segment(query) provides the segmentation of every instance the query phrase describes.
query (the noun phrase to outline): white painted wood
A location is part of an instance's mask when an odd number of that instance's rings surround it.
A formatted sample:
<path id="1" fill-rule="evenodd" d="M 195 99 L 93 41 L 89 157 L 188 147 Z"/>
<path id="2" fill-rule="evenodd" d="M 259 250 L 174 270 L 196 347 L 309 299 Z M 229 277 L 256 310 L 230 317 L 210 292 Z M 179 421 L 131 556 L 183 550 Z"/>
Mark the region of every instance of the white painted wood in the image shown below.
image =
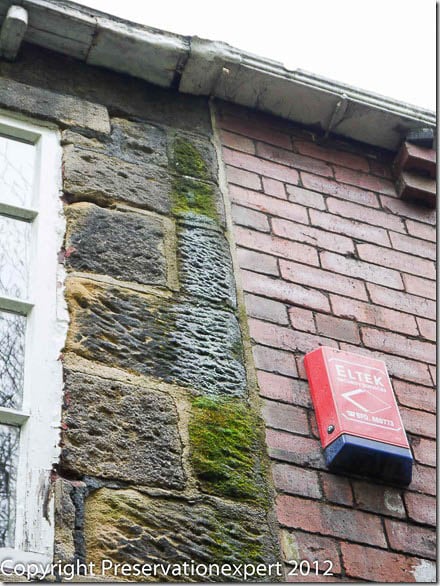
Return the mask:
<path id="1" fill-rule="evenodd" d="M 0 417 L 21 418 L 20 448 L 17 481 L 16 538 L 15 547 L 19 561 L 27 551 L 29 561 L 52 559 L 54 534 L 53 513 L 53 500 L 50 490 L 50 476 L 53 464 L 58 460 L 62 394 L 62 367 L 59 359 L 67 331 L 68 317 L 63 291 L 65 274 L 64 269 L 58 262 L 58 253 L 62 246 L 65 228 L 60 197 L 61 193 L 61 153 L 59 132 L 15 118 L 0 115 L 0 132 L 11 137 L 19 137 L 35 144 L 37 151 L 37 167 L 32 207 L 38 214 L 33 220 L 30 275 L 31 291 L 29 308 L 23 302 L 0 297 L 0 305 L 6 309 L 27 315 L 23 402 L 22 409 L 13 413 L 0 408 Z M 0 549 L 0 559 L 5 559 L 8 551 Z"/>
<path id="2" fill-rule="evenodd" d="M 28 15 L 26 10 L 21 6 L 11 5 L 8 10 L 0 31 L 0 47 L 1 55 L 8 60 L 15 60 L 19 50 L 27 28 L 28 22 Z"/>

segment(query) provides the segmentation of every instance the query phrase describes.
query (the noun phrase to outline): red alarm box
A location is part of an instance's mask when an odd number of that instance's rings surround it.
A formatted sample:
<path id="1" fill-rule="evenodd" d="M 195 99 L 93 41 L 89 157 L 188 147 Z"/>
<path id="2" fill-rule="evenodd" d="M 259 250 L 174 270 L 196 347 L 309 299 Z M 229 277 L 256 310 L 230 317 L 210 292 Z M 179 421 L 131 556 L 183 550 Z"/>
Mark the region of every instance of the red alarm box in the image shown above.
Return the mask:
<path id="1" fill-rule="evenodd" d="M 328 347 L 321 347 L 305 355 L 304 361 L 321 440 L 328 467 L 333 470 L 377 477 L 396 484 L 408 484 L 411 480 L 413 460 L 385 363 L 381 360 L 373 359 Z"/>

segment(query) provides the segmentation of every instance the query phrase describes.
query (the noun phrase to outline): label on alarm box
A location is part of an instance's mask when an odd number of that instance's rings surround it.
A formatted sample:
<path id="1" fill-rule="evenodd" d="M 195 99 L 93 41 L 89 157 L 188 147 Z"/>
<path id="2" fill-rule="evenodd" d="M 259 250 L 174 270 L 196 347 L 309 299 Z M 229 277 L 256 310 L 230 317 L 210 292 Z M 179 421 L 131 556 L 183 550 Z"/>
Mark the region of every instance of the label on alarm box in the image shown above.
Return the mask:
<path id="1" fill-rule="evenodd" d="M 408 443 L 385 363 L 380 360 L 369 358 L 355 354 L 326 347 L 322 347 L 305 356 L 305 363 L 322 443 L 324 448 L 342 434 L 348 434 L 408 448 Z M 330 433 L 328 432 L 332 425 L 335 429 Z"/>

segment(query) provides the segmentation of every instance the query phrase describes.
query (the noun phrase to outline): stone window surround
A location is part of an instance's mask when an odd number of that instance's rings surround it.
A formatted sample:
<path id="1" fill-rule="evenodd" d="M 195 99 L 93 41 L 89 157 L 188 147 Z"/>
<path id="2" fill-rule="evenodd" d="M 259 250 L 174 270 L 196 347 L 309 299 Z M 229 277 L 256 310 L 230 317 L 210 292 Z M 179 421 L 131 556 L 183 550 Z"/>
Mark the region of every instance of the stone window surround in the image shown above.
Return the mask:
<path id="1" fill-rule="evenodd" d="M 61 199 L 61 165 L 62 155 L 59 132 L 55 126 L 0 110 L 0 131 L 3 136 L 28 140 L 36 146 L 36 167 L 33 200 L 31 207 L 22 208 L 0 203 L 0 214 L 32 221 L 32 232 L 29 282 L 30 294 L 27 302 L 0 296 L 0 309 L 27 316 L 25 352 L 23 404 L 19 412 L 11 409 L 1 408 L 0 422 L 21 425 L 17 480 L 15 542 L 15 548 L 0 548 L 0 559 L 3 571 L 19 562 L 34 562 L 47 563 L 52 560 L 54 535 L 53 504 L 50 494 L 52 465 L 58 461 L 63 379 L 60 357 L 67 331 L 68 315 L 63 293 L 64 277 L 64 268 L 58 261 L 58 254 L 62 247 L 65 228 Z"/>

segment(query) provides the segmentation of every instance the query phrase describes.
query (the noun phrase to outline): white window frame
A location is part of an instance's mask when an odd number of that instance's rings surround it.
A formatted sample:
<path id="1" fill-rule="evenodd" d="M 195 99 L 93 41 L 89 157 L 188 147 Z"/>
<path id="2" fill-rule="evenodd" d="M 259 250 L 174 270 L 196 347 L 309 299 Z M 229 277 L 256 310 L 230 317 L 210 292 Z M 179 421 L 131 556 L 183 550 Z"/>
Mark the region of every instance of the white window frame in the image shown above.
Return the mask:
<path id="1" fill-rule="evenodd" d="M 53 466 L 58 461 L 63 387 L 62 366 L 60 358 L 67 332 L 68 316 L 64 293 L 65 270 L 57 258 L 64 242 L 65 224 L 61 200 L 62 190 L 61 162 L 62 156 L 59 132 L 53 125 L 37 122 L 0 110 L 0 132 L 3 136 L 25 140 L 35 145 L 36 156 L 33 197 L 29 208 L 2 204 L 0 195 L 0 214 L 32 221 L 29 278 L 29 297 L 26 301 L 0 296 L 0 310 L 7 310 L 26 316 L 25 354 L 23 404 L 20 410 L 0 408 L 2 423 L 17 423 L 21 425 L 16 490 L 15 544 L 13 548 L 0 548 L 0 562 L 11 560 L 10 564 L 2 564 L 5 569 L 18 563 L 50 563 L 53 559 L 54 531 L 54 503 L 51 474 Z"/>

